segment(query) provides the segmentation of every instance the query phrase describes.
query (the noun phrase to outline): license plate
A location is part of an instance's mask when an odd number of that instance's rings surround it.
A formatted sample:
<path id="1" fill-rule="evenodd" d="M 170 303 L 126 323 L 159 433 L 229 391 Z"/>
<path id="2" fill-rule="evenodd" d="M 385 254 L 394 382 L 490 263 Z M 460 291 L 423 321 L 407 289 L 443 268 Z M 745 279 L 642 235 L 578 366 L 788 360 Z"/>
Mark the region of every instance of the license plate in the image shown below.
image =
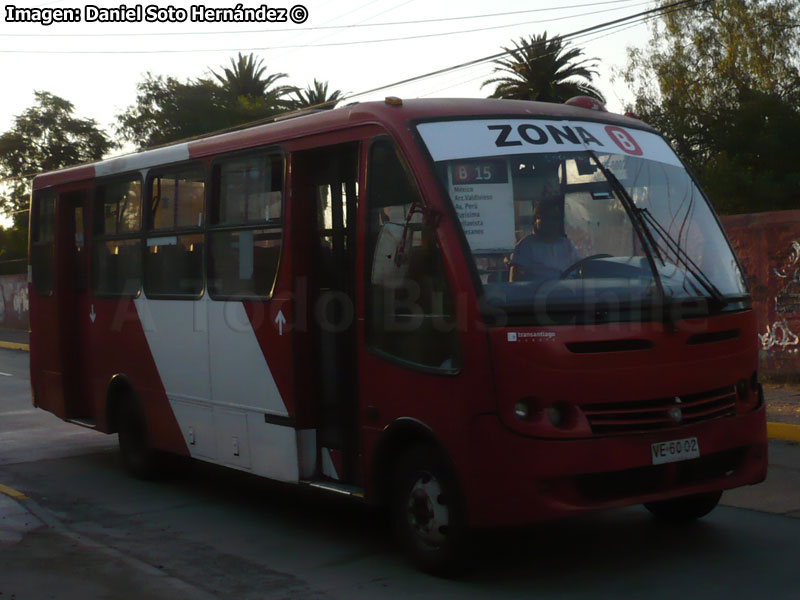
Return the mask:
<path id="1" fill-rule="evenodd" d="M 698 441 L 696 437 L 681 439 L 655 443 L 651 444 L 652 465 L 662 464 L 676 462 L 698 458 L 700 454 Z"/>

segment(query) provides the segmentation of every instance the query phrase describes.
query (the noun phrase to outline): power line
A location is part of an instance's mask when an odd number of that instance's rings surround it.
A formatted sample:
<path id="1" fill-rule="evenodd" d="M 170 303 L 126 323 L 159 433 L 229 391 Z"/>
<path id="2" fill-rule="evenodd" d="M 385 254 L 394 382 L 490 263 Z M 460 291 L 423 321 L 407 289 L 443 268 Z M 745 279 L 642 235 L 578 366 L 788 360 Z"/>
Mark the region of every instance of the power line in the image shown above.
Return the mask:
<path id="1" fill-rule="evenodd" d="M 575 38 L 591 32 L 605 29 L 618 24 L 625 23 L 653 14 L 666 14 L 669 8 L 676 10 L 705 4 L 714 0 L 679 0 L 673 3 L 617 19 L 560 36 L 564 40 Z M 509 54 L 511 50 L 505 50 L 498 53 L 434 71 L 389 84 L 384 85 L 362 92 L 351 94 L 344 99 L 348 99 L 385 90 L 385 89 L 417 81 L 458 69 L 495 60 Z"/>
<path id="2" fill-rule="evenodd" d="M 296 27 L 289 29 L 232 30 L 228 31 L 170 32 L 104 33 L 63 34 L 53 33 L 6 33 L 0 34 L 0 38 L 7 37 L 44 37 L 51 38 L 74 37 L 86 38 L 95 37 L 146 37 L 167 36 L 171 37 L 182 36 L 221 35 L 233 34 L 237 35 L 271 33 L 289 33 L 303 31 L 312 31 L 332 29 L 349 29 L 371 27 L 412 25 L 488 18 L 562 10 L 612 4 L 629 3 L 634 0 L 609 0 L 602 2 L 594 2 L 563 6 L 466 16 L 376 23 L 360 23 L 344 25 L 327 25 L 304 27 Z M 399 8 L 394 6 L 391 10 Z"/>
<path id="3" fill-rule="evenodd" d="M 533 24 L 548 23 L 616 11 L 623 7 L 614 8 L 534 21 L 522 22 L 464 30 L 369 40 L 357 40 L 342 42 L 285 45 L 251 48 L 189 49 L 135 50 L 0 50 L 0 53 L 11 54 L 47 54 L 70 55 L 93 55 L 170 54 L 220 52 L 248 52 L 284 49 L 334 47 L 413 40 L 481 32 Z M 650 4 L 650 0 L 633 5 L 638 6 Z"/>
<path id="4" fill-rule="evenodd" d="M 592 32 L 599 31 L 607 32 L 625 25 L 639 24 L 653 18 L 688 8 L 693 8 L 707 4 L 715 0 L 679 0 L 670 4 L 654 8 L 559 36 L 562 40 L 575 39 L 585 36 Z M 396 82 L 384 85 L 361 92 L 345 95 L 340 101 L 350 99 L 384 90 L 388 88 L 402 85 L 492 61 L 509 54 L 512 50 L 505 50 L 498 53 Z M 234 128 L 212 132 L 190 138 L 170 142 L 168 145 L 206 137 L 229 131 L 241 129 L 272 121 L 275 117 L 270 117 L 239 125 Z M 0 183 L 11 180 L 32 178 L 36 174 L 27 174 L 19 176 L 12 176 L 0 179 Z M 284 117 L 298 111 L 290 111 L 279 116 Z M 301 110 L 306 111 L 313 107 L 307 107 Z"/>
<path id="5" fill-rule="evenodd" d="M 393 11 L 416 0 L 407 0 L 399 5 L 394 5 L 378 13 L 365 18 L 354 25 L 363 25 L 367 21 L 371 19 Z M 318 37 L 309 44 L 311 47 L 315 47 L 321 41 L 340 34 L 343 30 L 339 30 L 324 34 L 320 37 Z M 290 49 L 288 52 L 284 52 L 277 55 L 273 55 L 272 60 L 294 53 Z M 368 5 L 363 6 L 344 14 L 346 15 L 355 12 Z M 341 15 L 327 22 L 330 23 L 345 15 Z M 371 2 L 367 4 L 373 4 Z"/>
<path id="6" fill-rule="evenodd" d="M 609 28 L 603 34 L 583 41 L 584 45 L 620 32 L 637 27 L 641 24 L 647 22 L 656 18 L 661 15 L 651 15 L 637 20 L 623 27 L 621 25 Z M 431 91 L 422 92 L 421 96 L 426 97 L 439 92 L 466 84 L 490 76 L 490 73 L 483 73 L 481 75 L 467 79 L 461 79 L 455 83 L 444 86 Z M 485 62 L 480 64 L 465 68 L 468 69 L 478 66 L 484 66 Z M 555 52 L 551 52 L 547 55 L 555 54 Z"/>

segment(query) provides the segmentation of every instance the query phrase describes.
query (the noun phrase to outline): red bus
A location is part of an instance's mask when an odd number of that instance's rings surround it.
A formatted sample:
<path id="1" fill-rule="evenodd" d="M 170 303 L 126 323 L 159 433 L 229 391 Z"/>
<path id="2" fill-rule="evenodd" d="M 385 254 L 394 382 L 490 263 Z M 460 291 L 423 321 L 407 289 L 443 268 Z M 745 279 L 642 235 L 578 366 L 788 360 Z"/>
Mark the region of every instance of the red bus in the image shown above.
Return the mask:
<path id="1" fill-rule="evenodd" d="M 643 504 L 659 519 L 698 519 L 716 506 L 722 490 L 763 481 L 767 463 L 765 409 L 757 372 L 756 322 L 740 266 L 708 201 L 663 137 L 636 119 L 576 106 L 502 100 L 401 100 L 389 97 L 40 175 L 33 182 L 30 251 L 31 375 L 34 404 L 60 417 L 108 433 L 118 432 L 123 463 L 137 476 L 152 477 L 165 453 L 183 455 L 278 480 L 344 493 L 390 507 L 401 542 L 420 566 L 436 572 L 457 563 L 469 529 L 530 523 L 604 508 Z"/>

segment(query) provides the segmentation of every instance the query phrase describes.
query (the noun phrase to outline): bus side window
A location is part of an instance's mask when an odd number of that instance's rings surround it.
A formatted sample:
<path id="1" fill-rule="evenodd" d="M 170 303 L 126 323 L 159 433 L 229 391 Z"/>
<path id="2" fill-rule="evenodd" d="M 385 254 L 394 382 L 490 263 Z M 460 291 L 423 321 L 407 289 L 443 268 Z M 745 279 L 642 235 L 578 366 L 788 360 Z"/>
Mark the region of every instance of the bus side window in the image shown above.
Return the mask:
<path id="1" fill-rule="evenodd" d="M 38 296 L 48 297 L 54 293 L 55 255 L 55 193 L 50 191 L 37 194 L 34 199 L 34 221 L 31 242 L 31 263 L 33 286 Z"/>
<path id="2" fill-rule="evenodd" d="M 452 371 L 458 368 L 458 341 L 455 323 L 455 313 L 441 255 L 432 224 L 426 223 L 421 212 L 412 212 L 412 204 L 422 205 L 422 200 L 415 183 L 389 140 L 379 139 L 370 148 L 368 172 L 368 220 L 366 236 L 366 336 L 368 345 L 375 351 L 424 367 Z"/>
<path id="3" fill-rule="evenodd" d="M 183 166 L 159 172 L 150 178 L 148 188 L 149 208 L 147 221 L 149 230 L 146 244 L 144 268 L 144 293 L 150 298 L 196 299 L 200 297 L 204 288 L 203 273 L 203 254 L 204 240 L 202 232 L 205 191 L 205 172 L 202 166 Z"/>
<path id="4" fill-rule="evenodd" d="M 142 279 L 141 256 L 142 242 L 142 181 L 137 174 L 103 184 L 97 187 L 94 220 L 94 228 L 95 234 L 92 246 L 92 286 L 94 293 L 101 296 L 118 297 L 135 297 L 139 295 Z"/>
<path id="5" fill-rule="evenodd" d="M 279 153 L 260 151 L 218 160 L 213 169 L 213 189 L 209 223 L 208 284 L 210 296 L 215 299 L 242 298 L 271 298 L 279 264 L 282 242 L 282 207 L 284 160 Z"/>

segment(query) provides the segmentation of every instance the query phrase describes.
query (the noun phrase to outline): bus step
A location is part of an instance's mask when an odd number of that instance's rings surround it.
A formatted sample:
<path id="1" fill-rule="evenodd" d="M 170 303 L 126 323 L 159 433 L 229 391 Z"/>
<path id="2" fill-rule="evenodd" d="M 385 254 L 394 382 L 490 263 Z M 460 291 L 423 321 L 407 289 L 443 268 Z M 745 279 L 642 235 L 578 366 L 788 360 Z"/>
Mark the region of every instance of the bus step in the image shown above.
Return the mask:
<path id="1" fill-rule="evenodd" d="M 86 428 L 92 429 L 96 429 L 96 423 L 94 419 L 86 417 L 80 418 L 67 418 L 66 421 Z"/>
<path id="2" fill-rule="evenodd" d="M 364 489 L 358 486 L 335 482 L 329 481 L 307 480 L 301 480 L 300 484 L 315 488 L 345 495 L 360 499 L 364 499 Z"/>

